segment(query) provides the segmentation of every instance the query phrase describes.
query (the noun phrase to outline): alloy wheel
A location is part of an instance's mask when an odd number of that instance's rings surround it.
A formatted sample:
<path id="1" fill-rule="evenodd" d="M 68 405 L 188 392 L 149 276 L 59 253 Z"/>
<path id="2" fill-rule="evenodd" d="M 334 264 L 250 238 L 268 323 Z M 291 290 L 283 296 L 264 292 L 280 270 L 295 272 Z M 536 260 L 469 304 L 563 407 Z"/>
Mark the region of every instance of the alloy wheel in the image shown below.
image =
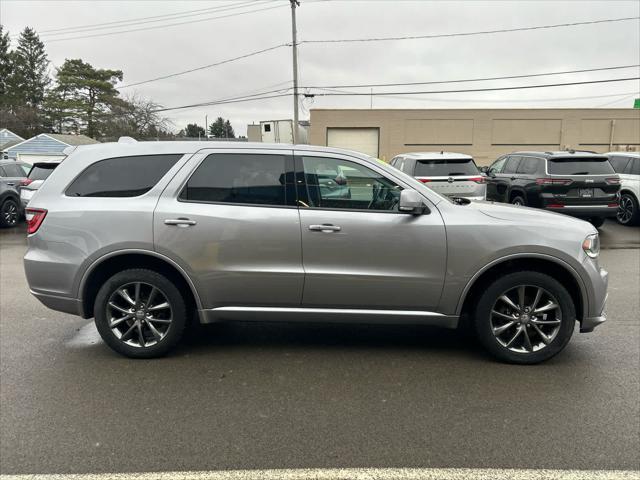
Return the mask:
<path id="1" fill-rule="evenodd" d="M 620 200 L 619 207 L 617 213 L 617 219 L 621 224 L 625 224 L 629 223 L 634 213 L 634 209 L 633 200 L 627 195 L 623 195 Z"/>
<path id="2" fill-rule="evenodd" d="M 5 204 L 2 212 L 4 219 L 6 225 L 12 226 L 16 224 L 18 220 L 18 209 L 15 203 L 10 201 Z"/>
<path id="3" fill-rule="evenodd" d="M 148 283 L 140 282 L 136 282 L 123 285 L 116 289 L 110 297 L 106 309 L 106 315 L 109 327 L 116 338 L 130 346 L 143 348 L 155 345 L 165 337 L 170 329 L 173 318 L 173 310 L 166 295 L 158 288 Z"/>
<path id="4" fill-rule="evenodd" d="M 491 327 L 493 335 L 502 346 L 516 353 L 530 353 L 540 351 L 549 345 L 558 335 L 562 321 L 561 310 L 559 303 L 556 298 L 545 289 L 530 285 L 519 285 L 508 290 L 498 297 L 491 310 Z"/>

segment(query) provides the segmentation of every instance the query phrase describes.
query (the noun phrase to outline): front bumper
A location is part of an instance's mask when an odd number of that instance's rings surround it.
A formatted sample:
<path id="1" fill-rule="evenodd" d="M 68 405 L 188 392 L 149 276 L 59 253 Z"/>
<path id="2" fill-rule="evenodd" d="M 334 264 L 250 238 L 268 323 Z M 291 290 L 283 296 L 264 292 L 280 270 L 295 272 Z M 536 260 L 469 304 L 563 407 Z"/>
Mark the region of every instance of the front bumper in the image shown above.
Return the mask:
<path id="1" fill-rule="evenodd" d="M 580 323 L 580 333 L 586 333 L 591 332 L 598 326 L 605 322 L 607 318 L 605 312 L 606 304 L 608 297 L 607 289 L 608 287 L 608 272 L 603 268 L 597 266 L 591 259 L 584 260 L 596 268 L 590 268 L 591 283 L 593 287 L 593 294 L 589 306 L 589 310 L 585 309 L 584 316 Z"/>

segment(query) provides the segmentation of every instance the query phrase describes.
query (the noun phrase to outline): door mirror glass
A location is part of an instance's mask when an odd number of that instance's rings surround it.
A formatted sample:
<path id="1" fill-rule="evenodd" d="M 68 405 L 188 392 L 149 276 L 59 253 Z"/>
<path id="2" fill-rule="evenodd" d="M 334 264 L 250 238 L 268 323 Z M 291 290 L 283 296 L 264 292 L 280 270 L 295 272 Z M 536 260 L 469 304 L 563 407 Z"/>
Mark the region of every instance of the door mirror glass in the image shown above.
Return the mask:
<path id="1" fill-rule="evenodd" d="M 411 189 L 405 189 L 400 192 L 399 211 L 404 212 L 415 214 L 420 214 L 424 213 L 427 209 L 422 196 L 416 191 Z"/>
<path id="2" fill-rule="evenodd" d="M 479 169 L 480 172 L 483 173 L 487 173 L 489 169 L 489 167 L 487 166 L 481 166 Z"/>

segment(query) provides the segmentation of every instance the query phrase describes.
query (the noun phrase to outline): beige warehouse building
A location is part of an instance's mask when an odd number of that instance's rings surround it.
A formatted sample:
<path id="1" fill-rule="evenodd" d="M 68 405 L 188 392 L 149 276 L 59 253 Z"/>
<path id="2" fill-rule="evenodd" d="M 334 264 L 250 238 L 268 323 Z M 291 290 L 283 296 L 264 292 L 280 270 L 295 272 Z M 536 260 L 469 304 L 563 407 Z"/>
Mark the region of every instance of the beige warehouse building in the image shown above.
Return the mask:
<path id="1" fill-rule="evenodd" d="M 500 155 L 517 150 L 541 150 L 578 149 L 602 152 L 613 150 L 640 150 L 640 109 L 608 109 L 591 109 L 315 109 L 311 109 L 309 143 L 357 150 L 388 161 L 399 153 L 422 151 L 452 151 L 473 155 L 479 165 L 489 164 Z"/>

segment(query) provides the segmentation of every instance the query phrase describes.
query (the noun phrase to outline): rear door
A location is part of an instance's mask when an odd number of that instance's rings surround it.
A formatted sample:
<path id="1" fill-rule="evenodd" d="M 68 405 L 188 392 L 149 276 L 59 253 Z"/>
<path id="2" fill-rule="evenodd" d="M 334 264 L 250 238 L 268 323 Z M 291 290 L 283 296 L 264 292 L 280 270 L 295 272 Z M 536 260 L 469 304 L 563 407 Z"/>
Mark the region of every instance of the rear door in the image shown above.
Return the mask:
<path id="1" fill-rule="evenodd" d="M 431 214 L 413 215 L 399 212 L 397 208 L 402 184 L 371 165 L 344 155 L 309 152 L 300 152 L 300 157 L 296 156 L 297 183 L 299 196 L 305 277 L 303 305 L 309 307 L 372 309 L 378 308 L 391 309 L 434 310 L 438 305 L 444 279 L 446 263 L 446 239 L 443 221 L 437 209 L 431 206 Z M 327 195 L 319 181 L 319 172 L 340 171 L 344 175 L 349 194 L 339 196 Z"/>
<path id="2" fill-rule="evenodd" d="M 512 184 L 516 179 L 516 173 L 522 157 L 514 155 L 509 155 L 501 171 L 502 172 L 496 172 L 495 177 L 491 178 L 494 185 L 494 197 L 496 201 L 503 202 L 509 202 L 509 196 Z"/>
<path id="3" fill-rule="evenodd" d="M 553 193 L 555 197 L 567 206 L 576 205 L 601 205 L 611 203 L 617 203 L 616 195 L 620 188 L 619 179 L 606 156 L 598 157 L 594 156 L 584 157 L 573 155 L 569 157 L 548 158 L 547 163 L 547 173 L 554 182 L 550 185 L 544 185 L 544 193 Z"/>
<path id="4" fill-rule="evenodd" d="M 219 149 L 196 154 L 174 178 L 162 194 L 154 215 L 154 237 L 156 249 L 174 260 L 188 272 L 196 285 L 205 309 L 227 306 L 259 306 L 288 307 L 300 305 L 304 276 L 302 265 L 300 222 L 296 203 L 292 154 L 291 150 L 247 149 Z"/>

